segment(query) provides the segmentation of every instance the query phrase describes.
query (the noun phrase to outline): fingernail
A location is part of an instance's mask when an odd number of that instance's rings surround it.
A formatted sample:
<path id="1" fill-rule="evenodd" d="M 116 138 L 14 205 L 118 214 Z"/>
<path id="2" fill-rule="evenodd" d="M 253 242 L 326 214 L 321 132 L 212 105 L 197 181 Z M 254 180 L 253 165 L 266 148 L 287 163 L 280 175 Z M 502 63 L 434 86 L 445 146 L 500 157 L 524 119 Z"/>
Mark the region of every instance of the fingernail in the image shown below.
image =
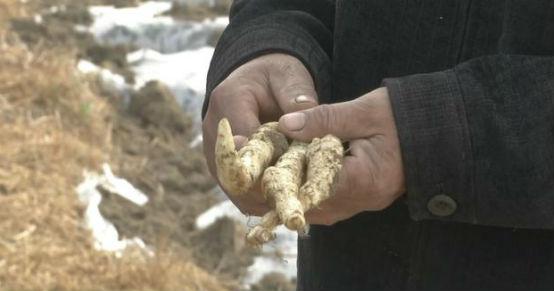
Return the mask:
<path id="1" fill-rule="evenodd" d="M 301 95 L 295 98 L 295 100 L 296 103 L 305 103 L 312 102 L 312 99 L 309 97 L 305 95 Z"/>
<path id="2" fill-rule="evenodd" d="M 288 130 L 293 131 L 298 131 L 305 127 L 306 120 L 306 116 L 304 113 L 296 112 L 295 113 L 291 113 L 287 114 L 282 117 L 282 123 L 284 127 Z"/>

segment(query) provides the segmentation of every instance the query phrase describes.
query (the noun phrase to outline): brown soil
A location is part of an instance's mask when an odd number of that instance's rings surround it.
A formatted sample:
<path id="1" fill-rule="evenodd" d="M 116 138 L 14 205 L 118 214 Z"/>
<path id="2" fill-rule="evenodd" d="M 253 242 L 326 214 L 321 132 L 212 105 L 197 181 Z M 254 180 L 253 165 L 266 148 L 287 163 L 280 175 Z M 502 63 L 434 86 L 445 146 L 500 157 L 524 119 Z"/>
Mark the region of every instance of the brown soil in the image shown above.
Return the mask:
<path id="1" fill-rule="evenodd" d="M 232 291 L 241 289 L 235 283 L 244 273 L 257 251 L 244 246 L 244 227 L 224 218 L 202 232 L 194 228 L 195 218 L 219 200 L 211 193 L 215 183 L 208 173 L 201 150 L 188 148 L 191 137 L 191 118 L 181 111 L 173 96 L 162 83 L 152 82 L 134 94 L 128 106 L 120 95 L 97 98 L 102 92 L 96 84 L 88 84 L 74 74 L 74 59 L 85 58 L 132 79 L 132 74 L 127 67 L 125 56 L 130 48 L 99 46 L 90 35 L 76 32 L 72 29 L 75 24 L 88 24 L 90 20 L 85 4 L 114 1 L 101 0 L 93 1 L 48 0 L 32 2 L 41 7 L 33 9 L 38 10 L 65 3 L 66 11 L 45 16 L 41 25 L 32 21 L 29 13 L 8 17 L 10 26 L 35 54 L 22 47 L 16 56 L 3 52 L 0 62 L 8 62 L 0 68 L 0 94 L 13 93 L 13 100 L 0 104 L 3 119 L 0 127 L 11 128 L 15 119 L 21 128 L 15 132 L 4 130 L 0 140 L 0 147 L 24 146 L 20 139 L 28 139 L 29 147 L 17 151 L 14 159 L 0 153 L 0 199 L 5 207 L 0 225 L 0 281 L 16 289 L 36 289 L 40 286 L 58 290 L 77 290 L 82 289 L 111 290 L 223 290 L 221 282 Z M 89 233 L 80 227 L 83 212 L 74 195 L 74 188 L 81 178 L 83 168 L 96 169 L 103 161 L 109 161 L 116 175 L 124 177 L 148 195 L 151 200 L 142 208 L 114 195 L 104 192 L 101 213 L 115 224 L 121 235 L 128 238 L 137 236 L 156 248 L 156 257 L 152 259 L 141 257 L 138 261 L 118 260 L 109 255 L 92 250 Z M 12 243 L 12 237 L 18 238 L 34 225 L 45 230 L 37 231 L 32 242 L 25 239 Z M 19 13 L 19 8 L 13 8 L 17 0 L 0 0 L 0 9 L 4 5 Z M 42 140 L 54 143 L 53 149 L 36 146 Z M 12 109 L 11 101 L 22 106 L 21 112 Z M 26 257 L 21 248 L 32 251 L 33 258 Z M 13 80 L 13 76 L 23 76 L 24 80 Z M 29 177 L 35 179 L 28 183 L 21 182 Z M 59 260 L 59 251 L 68 254 Z M 12 251 L 19 252 L 19 256 L 12 258 Z M 37 126 L 45 126 L 44 131 L 36 130 Z M 17 143 L 1 144 L 9 139 Z M 29 272 L 37 275 L 29 281 Z M 4 39 L 0 28 L 0 42 Z M 63 265 L 53 264 L 58 259 Z M 53 142 L 47 139 L 53 133 Z M 64 230 L 68 225 L 73 232 Z M 11 263 L 12 269 L 3 268 Z M 63 244 L 68 239 L 72 244 Z M 2 199 L 10 199 L 11 204 Z"/>
<path id="2" fill-rule="evenodd" d="M 258 283 L 251 286 L 251 291 L 292 291 L 296 290 L 296 286 L 294 282 L 292 282 L 286 278 L 283 274 L 279 273 L 269 273 L 262 278 Z"/>
<path id="3" fill-rule="evenodd" d="M 230 278 L 243 278 L 246 274 L 246 267 L 253 263 L 253 257 L 259 253 L 259 251 L 245 245 L 245 240 L 246 230 L 244 226 L 229 218 L 221 218 L 206 229 L 200 232 L 193 234 L 192 241 L 195 251 L 194 256 L 199 265 L 208 270 L 211 270 L 217 274 Z"/>
<path id="4" fill-rule="evenodd" d="M 117 196 L 105 193 L 100 212 L 113 223 L 123 236 L 129 237 L 140 236 L 150 245 L 169 244 L 191 249 L 196 262 L 202 267 L 228 279 L 240 279 L 245 273 L 246 267 L 251 264 L 256 251 L 244 246 L 245 228 L 228 219 L 223 219 L 204 231 L 196 230 L 194 224 L 196 217 L 215 203 L 217 199 L 211 191 L 216 184 L 210 176 L 201 149 L 191 149 L 188 145 L 190 141 L 191 119 L 182 111 L 169 90 L 159 82 L 149 82 L 132 97 L 128 109 L 120 105 L 113 129 L 113 139 L 118 151 L 112 164 L 117 167 L 119 175 L 123 176 L 146 193 L 151 200 L 144 206 L 139 207 Z"/>
<path id="5" fill-rule="evenodd" d="M 209 191 L 216 185 L 209 175 L 201 151 L 197 149 L 190 149 L 188 145 L 189 140 L 190 118 L 181 111 L 173 96 L 166 87 L 156 82 L 150 82 L 132 98 L 128 110 L 121 104 L 117 105 L 119 111 L 113 126 L 113 139 L 117 149 L 114 162 L 119 174 L 149 195 L 150 201 L 143 207 L 134 206 L 129 202 L 114 196 L 106 195 L 101 207 L 102 213 L 113 222 L 124 236 L 140 236 L 150 243 L 154 243 L 161 238 L 168 238 L 188 245 L 189 232 L 194 230 L 193 219 L 216 201 Z"/>
<path id="6" fill-rule="evenodd" d="M 66 9 L 51 13 L 50 12 L 43 14 L 41 23 L 37 23 L 33 18 L 29 17 L 15 18 L 10 21 L 10 28 L 18 34 L 21 40 L 31 47 L 35 49 L 56 47 L 66 49 L 70 48 L 75 51 L 70 54 L 75 54 L 78 59 L 87 59 L 98 65 L 111 70 L 116 73 L 123 75 L 128 83 L 134 83 L 134 74 L 128 67 L 126 56 L 128 52 L 132 51 L 135 48 L 131 46 L 115 45 L 99 45 L 91 34 L 84 32 L 75 31 L 74 26 L 78 24 L 83 25 L 89 25 L 93 17 L 89 14 L 86 3 L 82 1 L 66 4 Z M 43 3 L 37 9 L 42 11 L 50 6 Z"/>
<path id="7" fill-rule="evenodd" d="M 90 232 L 83 225 L 83 209 L 78 200 L 74 189 L 82 180 L 83 169 L 97 169 L 101 163 L 110 159 L 110 154 L 114 145 L 111 141 L 110 127 L 113 111 L 105 101 L 91 92 L 87 83 L 75 71 L 75 62 L 63 51 L 49 50 L 31 51 L 0 26 L 0 290 L 199 290 L 222 291 L 227 290 L 217 278 L 196 265 L 187 253 L 176 248 L 157 246 L 155 257 L 148 257 L 135 250 L 129 250 L 120 258 L 94 249 Z"/>

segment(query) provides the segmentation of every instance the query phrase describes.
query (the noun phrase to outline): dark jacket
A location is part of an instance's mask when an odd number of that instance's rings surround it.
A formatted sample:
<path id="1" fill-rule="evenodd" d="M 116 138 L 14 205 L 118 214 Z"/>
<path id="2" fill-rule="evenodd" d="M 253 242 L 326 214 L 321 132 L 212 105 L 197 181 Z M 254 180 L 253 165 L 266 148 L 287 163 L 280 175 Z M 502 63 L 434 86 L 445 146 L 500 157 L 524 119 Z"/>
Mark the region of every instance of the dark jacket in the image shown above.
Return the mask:
<path id="1" fill-rule="evenodd" d="M 407 183 L 407 194 L 385 211 L 364 213 L 330 227 L 313 226 L 309 237 L 299 240 L 299 290 L 554 290 L 554 1 L 516 0 L 336 0 L 241 0 L 233 4 L 230 24 L 217 47 L 208 78 L 208 93 L 236 67 L 257 56 L 271 52 L 284 52 L 298 57 L 313 74 L 321 102 L 335 102 L 352 99 L 383 85 L 388 87 L 399 133 Z"/>

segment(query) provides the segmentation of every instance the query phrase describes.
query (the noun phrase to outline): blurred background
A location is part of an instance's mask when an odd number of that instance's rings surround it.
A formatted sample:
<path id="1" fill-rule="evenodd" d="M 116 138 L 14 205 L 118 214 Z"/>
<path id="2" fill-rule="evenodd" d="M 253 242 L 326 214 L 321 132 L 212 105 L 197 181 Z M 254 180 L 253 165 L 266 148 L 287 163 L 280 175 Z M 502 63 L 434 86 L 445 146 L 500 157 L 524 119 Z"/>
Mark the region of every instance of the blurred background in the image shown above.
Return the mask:
<path id="1" fill-rule="evenodd" d="M 244 235 L 257 218 L 245 217 L 229 202 L 208 173 L 202 153 L 200 112 L 205 92 L 205 79 L 215 44 L 228 23 L 227 14 L 232 0 L 195 0 L 161 1 L 117 0 L 0 0 L 0 290 L 279 290 L 284 291 L 295 290 L 296 260 L 296 235 L 281 228 L 275 241 L 258 250 L 244 244 Z"/>

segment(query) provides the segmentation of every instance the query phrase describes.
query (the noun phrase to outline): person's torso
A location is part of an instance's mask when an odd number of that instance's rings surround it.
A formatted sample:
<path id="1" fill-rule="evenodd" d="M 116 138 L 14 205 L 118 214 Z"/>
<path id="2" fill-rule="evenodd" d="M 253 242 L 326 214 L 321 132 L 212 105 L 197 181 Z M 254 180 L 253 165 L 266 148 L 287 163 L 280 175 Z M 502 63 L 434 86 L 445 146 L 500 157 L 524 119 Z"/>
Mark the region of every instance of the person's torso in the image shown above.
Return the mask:
<path id="1" fill-rule="evenodd" d="M 406 205 L 401 200 L 385 211 L 360 214 L 353 218 L 330 227 L 313 226 L 309 237 L 299 239 L 299 290 L 312 291 L 353 290 L 554 290 L 554 231 L 499 228 L 465 224 L 430 221 L 415 222 L 410 219 Z M 502 54 L 554 55 L 554 1 L 494 0 L 487 1 L 453 0 L 337 0 L 333 61 L 333 102 L 353 99 L 378 87 L 384 78 L 451 69 L 458 63 L 483 55 Z"/>

